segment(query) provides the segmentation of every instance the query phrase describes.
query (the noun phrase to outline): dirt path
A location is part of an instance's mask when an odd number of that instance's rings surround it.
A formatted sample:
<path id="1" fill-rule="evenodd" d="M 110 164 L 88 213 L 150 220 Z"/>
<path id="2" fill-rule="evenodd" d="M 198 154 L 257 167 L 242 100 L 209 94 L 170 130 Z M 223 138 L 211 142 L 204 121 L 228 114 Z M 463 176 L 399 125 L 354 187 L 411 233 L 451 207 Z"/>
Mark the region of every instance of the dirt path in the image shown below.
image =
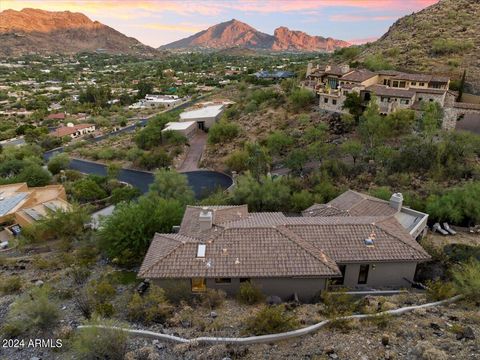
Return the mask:
<path id="1" fill-rule="evenodd" d="M 179 172 L 195 171 L 199 169 L 198 165 L 202 156 L 207 140 L 207 134 L 202 131 L 198 131 L 196 135 L 190 140 L 190 146 L 188 150 L 187 154 L 183 163 L 178 169 Z"/>

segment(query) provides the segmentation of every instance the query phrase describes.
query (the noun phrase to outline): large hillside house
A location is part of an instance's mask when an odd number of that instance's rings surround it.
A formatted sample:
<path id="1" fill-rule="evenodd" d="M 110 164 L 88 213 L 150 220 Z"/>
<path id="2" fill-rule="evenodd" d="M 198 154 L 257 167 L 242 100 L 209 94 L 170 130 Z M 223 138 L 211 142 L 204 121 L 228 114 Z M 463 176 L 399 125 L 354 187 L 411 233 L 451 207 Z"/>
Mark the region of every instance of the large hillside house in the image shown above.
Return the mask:
<path id="1" fill-rule="evenodd" d="M 418 263 L 431 259 L 416 240 L 425 230 L 428 215 L 403 206 L 402 194 L 393 194 L 389 202 L 352 191 L 348 191 L 326 204 L 315 205 L 305 210 L 301 216 L 287 216 L 280 212 L 249 212 L 247 205 L 235 206 L 188 206 L 183 217 L 178 233 L 156 234 L 145 257 L 138 276 L 161 286 L 173 281 L 177 284 L 184 283 L 194 292 L 204 292 L 207 288 L 220 289 L 231 295 L 236 294 L 242 282 L 249 281 L 260 287 L 265 294 L 279 296 L 287 300 L 296 294 L 300 300 L 308 301 L 327 287 L 327 279 L 333 285 L 362 290 L 373 289 L 395 289 L 409 287 L 414 277 Z"/>
<path id="2" fill-rule="evenodd" d="M 358 92 L 365 104 L 375 95 L 382 114 L 388 114 L 398 109 L 420 109 L 420 102 L 436 101 L 444 107 L 450 81 L 448 77 L 426 74 L 413 74 L 390 70 L 385 70 L 373 72 L 365 69 L 352 69 L 347 65 L 336 66 L 328 64 L 324 69 L 314 68 L 309 64 L 304 85 L 314 90 L 319 95 L 319 108 L 328 111 L 344 113 L 349 111 L 343 109 L 343 104 L 348 93 Z"/>

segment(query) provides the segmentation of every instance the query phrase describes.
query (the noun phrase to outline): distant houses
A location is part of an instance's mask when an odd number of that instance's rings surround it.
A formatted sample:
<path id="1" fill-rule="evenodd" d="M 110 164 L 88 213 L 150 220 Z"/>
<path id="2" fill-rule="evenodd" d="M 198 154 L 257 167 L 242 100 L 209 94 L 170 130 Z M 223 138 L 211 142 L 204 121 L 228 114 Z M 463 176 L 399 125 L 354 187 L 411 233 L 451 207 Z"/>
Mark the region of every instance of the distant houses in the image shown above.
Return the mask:
<path id="1" fill-rule="evenodd" d="M 62 138 L 68 136 L 73 139 L 79 138 L 84 136 L 95 132 L 96 128 L 94 124 L 77 124 L 69 123 L 65 126 L 61 126 L 51 132 L 50 135 L 58 138 Z"/>
<path id="2" fill-rule="evenodd" d="M 185 98 L 181 98 L 175 95 L 151 95 L 147 94 L 144 99 L 141 99 L 137 102 L 129 106 L 129 109 L 133 109 L 152 108 L 160 107 L 169 108 L 177 105 L 185 101 Z"/>
<path id="3" fill-rule="evenodd" d="M 297 76 L 293 72 L 289 71 L 274 71 L 272 72 L 264 70 L 262 70 L 252 74 L 258 79 L 269 79 L 274 80 L 290 78 Z"/>

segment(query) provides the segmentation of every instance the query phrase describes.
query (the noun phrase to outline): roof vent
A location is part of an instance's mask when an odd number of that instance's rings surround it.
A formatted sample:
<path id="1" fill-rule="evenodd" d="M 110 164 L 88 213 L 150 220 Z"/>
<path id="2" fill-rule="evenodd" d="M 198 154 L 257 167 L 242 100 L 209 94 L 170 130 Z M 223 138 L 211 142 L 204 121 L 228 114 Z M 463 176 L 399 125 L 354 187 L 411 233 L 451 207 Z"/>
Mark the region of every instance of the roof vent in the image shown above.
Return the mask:
<path id="1" fill-rule="evenodd" d="M 368 247 L 373 247 L 374 245 L 374 239 L 370 238 L 366 238 L 364 241 L 365 245 Z"/>
<path id="2" fill-rule="evenodd" d="M 197 258 L 205 258 L 206 249 L 206 245 L 204 244 L 198 244 L 197 253 Z"/>

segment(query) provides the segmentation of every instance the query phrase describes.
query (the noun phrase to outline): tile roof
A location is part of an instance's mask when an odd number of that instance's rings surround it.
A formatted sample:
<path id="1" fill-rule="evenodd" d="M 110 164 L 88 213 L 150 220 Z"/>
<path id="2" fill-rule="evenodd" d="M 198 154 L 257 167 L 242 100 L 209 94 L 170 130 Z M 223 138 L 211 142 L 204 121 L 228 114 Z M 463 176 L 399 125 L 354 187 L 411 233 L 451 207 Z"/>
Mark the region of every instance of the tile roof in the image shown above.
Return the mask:
<path id="1" fill-rule="evenodd" d="M 61 137 L 73 134 L 80 130 L 94 126 L 94 124 L 77 124 L 79 125 L 69 126 L 62 126 L 56 129 L 51 133 L 52 135 L 57 137 Z"/>
<path id="2" fill-rule="evenodd" d="M 206 231 L 200 231 L 199 217 L 202 207 L 188 205 L 178 234 L 156 234 L 150 246 L 139 273 L 139 277 L 150 278 L 232 277 L 284 277 L 299 276 L 334 277 L 340 274 L 336 263 L 361 262 L 392 262 L 429 260 L 429 256 L 404 227 L 397 220 L 394 216 L 397 211 L 391 207 L 388 202 L 349 190 L 326 205 L 315 205 L 304 211 L 304 217 L 289 217 L 280 212 L 248 213 L 247 206 L 212 206 L 206 207 L 213 213 L 212 228 Z M 197 249 L 199 244 L 206 244 L 205 257 L 197 258 Z M 365 239 L 374 237 L 374 246 L 366 246 Z"/>
<path id="3" fill-rule="evenodd" d="M 381 85 L 373 85 L 366 88 L 367 91 L 370 91 L 374 93 L 379 96 L 401 97 L 404 98 L 411 98 L 415 95 L 415 91 L 405 89 L 388 87 Z"/>
<path id="4" fill-rule="evenodd" d="M 343 81 L 347 81 L 362 82 L 371 78 L 375 76 L 377 76 L 377 74 L 371 71 L 363 69 L 359 69 L 361 70 L 356 70 L 346 74 L 340 78 Z"/>
<path id="5" fill-rule="evenodd" d="M 211 278 L 222 277 L 276 277 L 307 276 L 324 277 L 337 276 L 341 274 L 336 264 L 316 247 L 300 238 L 294 233 L 283 227 L 271 227 L 243 228 L 229 228 L 219 232 L 206 243 L 206 252 L 204 258 L 197 258 L 198 241 L 185 241 L 169 238 L 167 234 L 157 234 L 154 239 L 145 258 L 139 273 L 140 277 L 167 278 L 180 278 L 203 277 Z"/>

